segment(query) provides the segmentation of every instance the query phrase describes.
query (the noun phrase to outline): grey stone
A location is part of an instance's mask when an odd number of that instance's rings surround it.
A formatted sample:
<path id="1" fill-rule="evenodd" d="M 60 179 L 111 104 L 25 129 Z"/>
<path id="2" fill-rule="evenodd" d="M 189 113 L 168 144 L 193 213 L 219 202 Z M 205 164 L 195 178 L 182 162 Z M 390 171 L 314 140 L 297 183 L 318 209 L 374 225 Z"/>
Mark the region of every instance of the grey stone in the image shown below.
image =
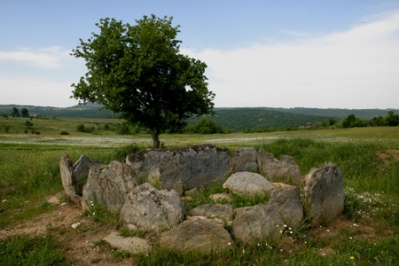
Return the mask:
<path id="1" fill-rule="evenodd" d="M 269 181 L 262 176 L 256 173 L 246 172 L 237 172 L 228 178 L 223 185 L 223 188 L 227 188 L 233 193 L 242 196 L 259 195 L 263 195 L 271 192 L 274 187 Z"/>
<path id="2" fill-rule="evenodd" d="M 68 154 L 67 153 L 63 153 L 61 157 L 60 164 L 60 171 L 61 179 L 64 190 L 67 197 L 71 197 L 73 198 L 77 196 L 75 189 L 75 186 L 76 180 L 73 180 L 72 175 L 72 168 L 73 164 Z"/>
<path id="3" fill-rule="evenodd" d="M 302 223 L 304 219 L 304 213 L 303 204 L 301 200 L 300 191 L 299 187 L 291 186 L 284 187 L 273 191 L 267 204 L 268 206 L 272 206 L 280 215 L 284 223 L 293 227 L 299 227 Z"/>
<path id="4" fill-rule="evenodd" d="M 328 163 L 319 168 L 313 169 L 310 172 L 305 178 L 305 191 L 312 219 L 311 224 L 314 226 L 318 226 L 323 223 L 329 223 L 343 212 L 344 206 L 344 200 L 345 196 L 343 186 L 343 176 L 340 169 L 336 164 Z"/>
<path id="5" fill-rule="evenodd" d="M 257 151 L 253 148 L 239 148 L 234 150 L 234 156 L 231 161 L 231 167 L 229 171 L 229 175 L 230 175 L 237 172 L 253 172 L 257 173 L 258 171 L 257 158 Z"/>
<path id="6" fill-rule="evenodd" d="M 126 251 L 132 254 L 148 254 L 153 249 L 147 240 L 136 237 L 123 237 L 117 232 L 112 232 L 103 239 L 112 246 L 119 249 Z"/>
<path id="7" fill-rule="evenodd" d="M 231 194 L 225 193 L 214 193 L 216 194 L 212 194 L 208 197 L 214 202 L 217 203 L 221 203 L 232 202 L 233 199 L 232 198 Z"/>
<path id="8" fill-rule="evenodd" d="M 145 184 L 138 186 L 129 193 L 123 206 L 121 212 L 122 221 L 126 224 L 133 224 L 140 228 L 147 230 L 162 230 L 171 228 L 179 224 L 184 218 L 184 206 L 177 192 L 173 190 L 169 191 L 165 190 L 158 190 L 146 182 Z"/>
<path id="9" fill-rule="evenodd" d="M 75 181 L 75 192 L 76 190 L 77 195 L 82 196 L 82 191 L 88 177 L 89 171 L 91 167 L 94 163 L 85 155 L 81 155 L 79 159 L 75 163 L 72 168 L 72 172 L 73 178 Z"/>
<path id="10" fill-rule="evenodd" d="M 174 189 L 182 196 L 184 188 L 188 190 L 195 188 L 199 189 L 214 183 L 217 180 L 224 177 L 230 166 L 230 155 L 227 149 L 218 148 L 214 145 L 208 144 L 183 148 L 169 149 L 149 150 L 141 151 L 137 153 L 128 155 L 125 162 L 132 168 L 139 178 L 163 189 Z"/>
<path id="11" fill-rule="evenodd" d="M 138 184 L 136 175 L 128 165 L 113 160 L 109 165 L 94 164 L 89 171 L 89 176 L 86 184 L 83 189 L 82 205 L 84 209 L 89 210 L 92 204 L 96 203 L 104 206 L 111 211 L 119 211 L 124 203 L 128 193 L 134 189 Z"/>
<path id="12" fill-rule="evenodd" d="M 162 233 L 159 241 L 160 245 L 166 248 L 183 252 L 192 251 L 196 251 L 205 254 L 209 254 L 226 250 L 231 245 L 233 245 L 233 240 L 227 230 L 220 225 L 211 222 L 206 220 L 192 220 L 190 221 L 185 221 L 175 228 L 169 231 Z"/>
<path id="13" fill-rule="evenodd" d="M 196 207 L 189 212 L 189 215 L 194 216 L 204 216 L 208 218 L 212 218 L 217 217 L 223 219 L 224 221 L 228 221 L 233 219 L 234 211 L 234 207 L 230 204 L 207 204 Z"/>
<path id="14" fill-rule="evenodd" d="M 282 155 L 279 160 L 275 159 L 273 154 L 267 152 L 263 149 L 259 149 L 257 160 L 259 171 L 259 173 L 266 176 L 268 180 L 294 184 L 300 184 L 301 176 L 299 167 L 291 156 L 286 155 Z"/>
<path id="15" fill-rule="evenodd" d="M 74 201 L 79 201 L 82 194 L 82 190 L 85 183 L 89 174 L 89 170 L 94 163 L 90 160 L 87 156 L 83 155 L 73 165 L 70 158 L 67 153 L 63 153 L 61 157 L 60 164 L 60 170 L 61 178 L 65 193 L 67 197 Z"/>
<path id="16" fill-rule="evenodd" d="M 233 222 L 233 227 L 232 232 L 234 237 L 246 243 L 253 243 L 256 241 L 263 241 L 269 238 L 279 239 L 280 235 L 280 230 L 283 230 L 283 221 L 277 211 L 273 207 L 262 204 L 258 204 L 258 205 L 250 207 L 241 208 L 237 213 L 235 218 Z"/>
<path id="17" fill-rule="evenodd" d="M 190 190 L 186 190 L 184 194 L 186 196 L 191 196 L 191 197 L 200 195 L 200 193 L 199 189 L 195 188 L 194 188 Z"/>

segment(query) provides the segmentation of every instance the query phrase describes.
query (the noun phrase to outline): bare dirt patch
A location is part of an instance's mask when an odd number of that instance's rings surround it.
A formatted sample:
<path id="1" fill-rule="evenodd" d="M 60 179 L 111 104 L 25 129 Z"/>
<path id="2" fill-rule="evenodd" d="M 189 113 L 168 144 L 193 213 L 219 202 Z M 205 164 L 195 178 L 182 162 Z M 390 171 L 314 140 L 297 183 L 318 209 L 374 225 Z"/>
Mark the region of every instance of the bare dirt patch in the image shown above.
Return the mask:
<path id="1" fill-rule="evenodd" d="M 114 228 L 93 222 L 89 217 L 85 217 L 79 204 L 62 203 L 57 205 L 55 209 L 49 212 L 40 215 L 31 220 L 11 228 L 0 230 L 0 240 L 17 235 L 27 235 L 32 237 L 42 235 L 50 234 L 55 240 L 61 244 L 64 251 L 64 255 L 68 261 L 82 265 L 97 265 L 101 266 L 112 265 L 132 265 L 132 261 L 129 257 L 125 258 L 119 258 L 114 255 L 112 250 L 96 246 L 96 242 L 100 241 L 112 231 L 116 229 Z"/>
<path id="2" fill-rule="evenodd" d="M 381 151 L 377 154 L 379 158 L 380 158 L 386 163 L 388 163 L 393 160 L 399 161 L 399 150 L 397 149 L 387 149 L 382 151 Z"/>

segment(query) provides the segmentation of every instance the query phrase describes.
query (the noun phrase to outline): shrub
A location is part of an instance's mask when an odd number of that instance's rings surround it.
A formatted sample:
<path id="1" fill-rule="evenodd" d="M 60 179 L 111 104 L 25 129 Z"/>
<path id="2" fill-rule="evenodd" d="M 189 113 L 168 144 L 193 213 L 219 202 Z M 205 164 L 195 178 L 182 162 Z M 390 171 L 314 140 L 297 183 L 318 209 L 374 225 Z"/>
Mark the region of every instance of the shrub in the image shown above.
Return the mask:
<path id="1" fill-rule="evenodd" d="M 196 124 L 187 126 L 185 129 L 186 132 L 200 134 L 207 134 L 224 133 L 224 131 L 222 127 L 206 117 L 204 117 L 199 120 Z"/>
<path id="2" fill-rule="evenodd" d="M 114 156 L 115 160 L 117 160 L 121 162 L 125 162 L 125 160 L 128 154 L 136 153 L 142 149 L 140 146 L 135 143 L 134 143 L 127 146 L 121 148 L 115 151 Z"/>
<path id="3" fill-rule="evenodd" d="M 29 120 L 28 119 L 25 123 L 25 126 L 28 127 L 28 128 L 33 126 L 34 124 Z"/>
<path id="4" fill-rule="evenodd" d="M 61 131 L 61 133 L 59 134 L 64 135 L 68 135 L 70 134 L 66 131 Z"/>
<path id="5" fill-rule="evenodd" d="M 79 124 L 78 126 L 77 124 L 76 130 L 79 132 L 85 132 L 85 128 L 84 124 Z"/>
<path id="6" fill-rule="evenodd" d="M 130 128 L 128 124 L 124 123 L 120 125 L 119 125 L 117 129 L 116 133 L 120 135 L 129 135 L 130 133 Z"/>
<path id="7" fill-rule="evenodd" d="M 78 124 L 76 128 L 78 132 L 89 133 L 90 133 L 94 132 L 95 128 L 94 126 L 90 127 L 87 127 L 83 124 Z"/>

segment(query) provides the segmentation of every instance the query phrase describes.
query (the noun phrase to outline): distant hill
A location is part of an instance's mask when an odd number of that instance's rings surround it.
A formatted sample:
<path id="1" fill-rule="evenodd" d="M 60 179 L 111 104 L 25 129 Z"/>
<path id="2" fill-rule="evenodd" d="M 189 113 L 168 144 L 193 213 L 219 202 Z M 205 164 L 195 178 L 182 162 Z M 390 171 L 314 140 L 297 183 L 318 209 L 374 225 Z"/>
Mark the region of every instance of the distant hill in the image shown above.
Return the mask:
<path id="1" fill-rule="evenodd" d="M 254 108 L 215 108 L 215 115 L 207 117 L 223 127 L 236 131 L 241 131 L 247 129 L 278 129 L 295 128 L 301 126 L 311 125 L 322 122 L 327 122 L 330 118 L 338 122 L 352 113 L 357 117 L 363 119 L 368 120 L 374 117 L 385 116 L 391 110 L 398 114 L 399 110 L 389 109 L 390 110 L 374 109 L 330 109 L 308 108 L 297 107 L 295 108 L 281 108 L 258 107 Z M 0 114 L 10 114 L 13 107 L 17 107 L 18 109 L 27 108 L 30 114 L 34 114 L 39 116 L 58 117 L 106 118 L 115 118 L 119 116 L 107 110 L 100 110 L 101 106 L 97 104 L 89 104 L 85 105 L 78 105 L 66 108 L 12 105 L 0 105 Z M 195 123 L 199 118 L 190 118 L 188 123 Z"/>
<path id="2" fill-rule="evenodd" d="M 312 108 L 294 107 L 296 108 L 266 108 L 272 110 L 291 113 L 309 115 L 313 115 L 331 117 L 335 117 L 341 119 L 346 117 L 352 114 L 358 118 L 365 119 L 371 119 L 375 117 L 383 116 L 383 117 L 387 115 L 388 111 L 393 111 L 398 114 L 399 110 L 391 109 L 384 109 L 386 110 L 380 109 L 342 109 L 330 108 L 326 109 Z"/>
<path id="3" fill-rule="evenodd" d="M 268 108 L 215 108 L 215 116 L 209 116 L 207 117 L 223 127 L 236 131 L 242 131 L 248 129 L 256 130 L 273 129 L 278 129 L 295 128 L 302 126 L 312 125 L 319 122 L 326 122 L 333 117 L 314 115 L 302 114 L 279 110 L 280 111 Z M 194 117 L 192 121 L 196 120 Z"/>
<path id="4" fill-rule="evenodd" d="M 101 106 L 96 104 L 90 104 L 85 105 L 78 105 L 70 107 L 63 108 L 57 107 L 48 107 L 50 106 L 44 107 L 40 106 L 18 105 L 0 105 L 0 114 L 10 114 L 13 107 L 17 107 L 20 111 L 22 108 L 26 108 L 29 110 L 29 114 L 32 115 L 51 117 L 71 117 L 94 118 L 116 118 L 117 116 L 112 112 L 108 110 L 100 110 Z"/>

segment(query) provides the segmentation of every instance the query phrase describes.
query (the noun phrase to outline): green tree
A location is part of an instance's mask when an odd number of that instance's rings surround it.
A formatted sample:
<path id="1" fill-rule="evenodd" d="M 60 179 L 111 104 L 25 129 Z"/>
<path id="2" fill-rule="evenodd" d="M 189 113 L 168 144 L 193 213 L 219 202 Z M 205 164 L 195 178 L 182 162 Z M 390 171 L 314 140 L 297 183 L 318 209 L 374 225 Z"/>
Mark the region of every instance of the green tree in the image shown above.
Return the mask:
<path id="1" fill-rule="evenodd" d="M 204 117 L 199 120 L 193 125 L 190 125 L 186 127 L 186 131 L 191 132 L 189 133 L 206 134 L 225 133 L 222 127 L 213 121 L 206 117 Z"/>
<path id="2" fill-rule="evenodd" d="M 13 107 L 11 112 L 11 116 L 16 117 L 20 117 L 20 113 L 18 108 L 17 107 Z"/>
<path id="3" fill-rule="evenodd" d="M 21 116 L 24 117 L 29 117 L 29 112 L 27 108 L 22 108 L 21 111 Z"/>
<path id="4" fill-rule="evenodd" d="M 399 115 L 395 115 L 394 112 L 395 111 L 389 111 L 387 117 L 385 118 L 386 122 L 386 125 L 391 126 L 398 126 L 399 124 Z"/>
<path id="5" fill-rule="evenodd" d="M 101 104 L 106 108 L 120 114 L 129 122 L 148 128 L 152 136 L 154 148 L 160 148 L 159 135 L 167 129 L 184 127 L 186 119 L 194 115 L 206 114 L 212 112 L 214 95 L 207 87 L 205 72 L 206 64 L 200 61 L 179 53 L 179 45 L 182 41 L 175 39 L 179 31 L 179 26 L 172 26 L 172 17 L 157 18 L 154 14 L 149 17 L 145 16 L 134 25 L 124 24 L 120 21 L 108 18 L 102 19 L 96 25 L 100 30 L 99 34 L 93 33 L 91 38 L 86 41 L 80 40 L 80 46 L 73 50 L 72 55 L 85 60 L 88 71 L 77 84 L 72 84 L 73 89 L 73 97 L 84 102 L 96 102 Z"/>
<path id="6" fill-rule="evenodd" d="M 367 123 L 359 118 L 355 118 L 357 117 L 353 114 L 349 114 L 342 122 L 342 126 L 345 128 L 356 127 L 362 127 L 367 126 Z"/>

